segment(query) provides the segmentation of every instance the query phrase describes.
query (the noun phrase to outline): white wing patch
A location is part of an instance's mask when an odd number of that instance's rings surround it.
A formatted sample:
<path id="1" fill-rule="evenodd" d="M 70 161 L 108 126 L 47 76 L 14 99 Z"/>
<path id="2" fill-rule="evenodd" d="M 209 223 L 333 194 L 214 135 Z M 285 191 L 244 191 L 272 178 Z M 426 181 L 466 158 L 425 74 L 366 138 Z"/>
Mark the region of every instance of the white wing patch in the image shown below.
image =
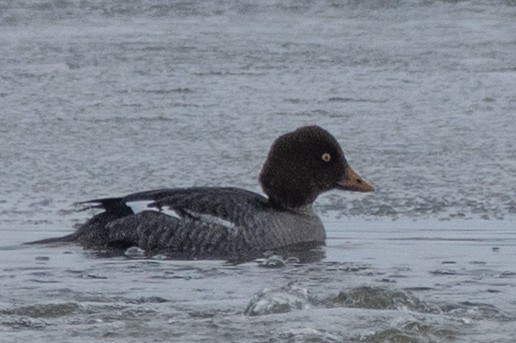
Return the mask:
<path id="1" fill-rule="evenodd" d="M 182 219 L 182 217 L 174 210 L 170 208 L 164 208 L 159 211 L 160 212 L 167 215 L 177 219 Z"/>
<path id="2" fill-rule="evenodd" d="M 126 203 L 127 206 L 131 208 L 131 209 L 135 214 L 138 213 L 145 211 L 153 211 L 162 213 L 181 220 L 181 216 L 174 210 L 169 208 L 164 208 L 160 209 L 156 207 L 151 207 L 149 205 L 155 202 L 152 200 L 140 200 L 138 201 L 130 201 Z"/>
<path id="3" fill-rule="evenodd" d="M 152 200 L 139 200 L 137 201 L 129 201 L 125 204 L 136 214 L 145 211 L 154 211 L 159 212 L 178 219 L 184 219 L 176 210 L 167 206 L 162 208 L 161 209 L 150 205 L 155 202 Z M 184 212 L 190 216 L 205 223 L 218 225 L 224 227 L 228 229 L 233 230 L 237 227 L 235 223 L 217 216 L 209 214 L 200 213 L 185 209 Z"/>
<path id="4" fill-rule="evenodd" d="M 126 202 L 126 205 L 131 208 L 131 209 L 135 214 L 140 212 L 152 210 L 157 211 L 156 207 L 155 209 L 147 206 L 153 202 L 154 201 L 148 200 L 140 200 L 138 201 L 132 201 Z"/>
<path id="5" fill-rule="evenodd" d="M 236 228 L 236 224 L 232 222 L 227 220 L 210 214 L 206 214 L 194 212 L 189 210 L 184 211 L 193 217 L 198 219 L 206 223 L 216 224 L 217 225 L 222 226 L 228 229 L 234 229 Z"/>

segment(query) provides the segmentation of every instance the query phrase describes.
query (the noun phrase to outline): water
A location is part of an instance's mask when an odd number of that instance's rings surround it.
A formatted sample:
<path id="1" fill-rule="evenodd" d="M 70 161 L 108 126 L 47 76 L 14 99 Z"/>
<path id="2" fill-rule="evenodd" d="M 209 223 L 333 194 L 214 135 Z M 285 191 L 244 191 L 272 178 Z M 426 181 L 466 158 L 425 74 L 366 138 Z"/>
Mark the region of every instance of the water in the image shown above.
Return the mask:
<path id="1" fill-rule="evenodd" d="M 116 342 L 156 341 L 301 342 L 513 342 L 516 335 L 516 271 L 513 264 L 516 256 L 516 120 L 516 7 L 514 1 L 260 1 L 114 1 L 12 1 L 0 3 L 0 231 L 3 237 L 0 246 L 0 341 L 87 342 L 93 339 Z M 219 261 L 175 261 L 134 256 L 103 258 L 74 246 L 21 246 L 22 242 L 64 234 L 91 214 L 73 211 L 72 202 L 160 187 L 203 185 L 236 186 L 258 191 L 257 175 L 271 142 L 278 134 L 315 122 L 338 137 L 351 164 L 378 189 L 374 194 L 327 193 L 318 199 L 317 208 L 327 228 L 328 246 L 315 253 L 313 263 L 282 262 L 286 256 L 234 265 Z"/>

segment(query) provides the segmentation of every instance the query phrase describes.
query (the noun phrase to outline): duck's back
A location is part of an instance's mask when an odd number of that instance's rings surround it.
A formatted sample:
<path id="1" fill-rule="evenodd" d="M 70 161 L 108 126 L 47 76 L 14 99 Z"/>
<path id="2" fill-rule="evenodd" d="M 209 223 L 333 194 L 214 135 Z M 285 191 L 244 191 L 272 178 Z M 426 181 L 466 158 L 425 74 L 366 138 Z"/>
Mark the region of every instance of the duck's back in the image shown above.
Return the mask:
<path id="1" fill-rule="evenodd" d="M 260 252 L 304 244 L 320 244 L 324 242 L 325 236 L 324 229 L 318 217 L 310 209 L 300 212 L 295 212 L 273 208 L 265 197 L 249 191 L 235 188 L 203 188 L 163 189 L 131 194 L 120 198 L 98 199 L 86 202 L 89 207 L 100 208 L 104 210 L 79 227 L 75 233 L 69 236 L 67 240 L 76 241 L 89 248 L 123 248 L 131 246 L 138 246 L 150 253 L 160 253 L 180 257 L 234 257 L 256 254 Z M 135 210 L 138 205 L 141 210 Z"/>

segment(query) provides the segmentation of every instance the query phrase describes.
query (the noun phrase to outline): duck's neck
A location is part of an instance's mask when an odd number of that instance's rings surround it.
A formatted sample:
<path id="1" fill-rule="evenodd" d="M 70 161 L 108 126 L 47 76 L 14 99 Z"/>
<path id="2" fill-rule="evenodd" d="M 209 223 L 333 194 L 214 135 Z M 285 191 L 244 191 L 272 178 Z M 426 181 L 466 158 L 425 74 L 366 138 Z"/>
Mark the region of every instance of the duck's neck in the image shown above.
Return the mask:
<path id="1" fill-rule="evenodd" d="M 311 216 L 315 214 L 313 210 L 313 203 L 310 203 L 299 206 L 290 206 L 284 202 L 280 201 L 276 201 L 272 198 L 269 197 L 269 204 L 274 208 L 281 211 L 285 211 L 294 213 L 307 216 Z"/>

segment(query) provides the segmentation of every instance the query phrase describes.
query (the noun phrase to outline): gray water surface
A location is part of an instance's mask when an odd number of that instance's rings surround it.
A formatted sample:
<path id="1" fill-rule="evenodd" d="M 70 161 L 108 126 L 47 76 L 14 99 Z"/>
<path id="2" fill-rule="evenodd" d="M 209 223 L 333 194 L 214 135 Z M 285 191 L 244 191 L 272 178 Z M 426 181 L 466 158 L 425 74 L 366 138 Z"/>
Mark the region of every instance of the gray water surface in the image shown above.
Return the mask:
<path id="1" fill-rule="evenodd" d="M 514 1 L 181 1 L 12 1 L 0 3 L 0 235 L 0 341 L 88 342 L 93 339 L 116 342 L 167 341 L 196 342 L 283 342 L 514 342 L 516 334 L 516 240 L 516 7 Z M 302 125 L 317 124 L 331 131 L 341 143 L 351 165 L 378 188 L 374 194 L 327 193 L 315 205 L 327 228 L 328 240 L 312 263 L 290 262 L 280 268 L 265 268 L 282 260 L 274 257 L 233 266 L 221 261 L 170 261 L 159 256 L 152 258 L 99 256 L 75 246 L 22 246 L 22 242 L 70 233 L 74 224 L 84 221 L 92 213 L 74 212 L 73 202 L 155 188 L 212 185 L 236 186 L 259 192 L 257 176 L 273 138 Z"/>

